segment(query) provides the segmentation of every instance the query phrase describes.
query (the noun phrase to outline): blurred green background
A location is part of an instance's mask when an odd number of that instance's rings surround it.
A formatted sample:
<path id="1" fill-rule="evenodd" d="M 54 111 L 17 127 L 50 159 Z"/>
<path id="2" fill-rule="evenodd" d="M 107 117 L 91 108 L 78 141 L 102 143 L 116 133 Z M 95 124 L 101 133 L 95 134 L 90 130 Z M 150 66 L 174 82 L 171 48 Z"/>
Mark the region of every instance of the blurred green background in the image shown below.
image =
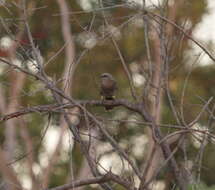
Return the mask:
<path id="1" fill-rule="evenodd" d="M 112 32 L 121 52 L 126 64 L 131 71 L 134 81 L 135 90 L 140 98 L 147 84 L 147 55 L 145 39 L 145 25 L 142 17 L 136 16 L 140 10 L 127 6 L 116 6 L 125 4 L 125 1 L 104 1 L 105 12 L 110 28 L 106 28 L 101 11 L 93 11 L 99 8 L 98 3 L 92 0 L 84 1 L 73 1 L 66 1 L 71 12 L 69 16 L 73 38 L 75 45 L 75 61 L 80 60 L 77 65 L 74 77 L 72 97 L 83 100 L 100 99 L 99 90 L 99 75 L 104 72 L 109 72 L 116 78 L 119 90 L 115 96 L 133 101 L 131 94 L 127 77 L 118 54 L 107 32 Z M 194 120 L 207 100 L 215 94 L 213 87 L 215 80 L 214 74 L 215 70 L 212 60 L 206 59 L 207 55 L 196 52 L 196 45 L 174 28 L 173 34 L 165 42 L 168 48 L 168 73 L 170 94 L 177 111 L 181 110 L 181 100 L 184 90 L 183 108 L 184 120 L 188 123 Z M 58 4 L 54 1 L 46 0 L 29 0 L 25 2 L 36 9 L 32 9 L 32 14 L 28 19 L 35 42 L 41 51 L 45 64 L 64 44 Z M 168 17 L 175 5 L 176 7 L 173 22 L 184 27 L 189 35 L 194 36 L 197 29 L 203 21 L 203 18 L 210 12 L 207 0 L 188 0 L 176 5 L 178 1 L 162 1 L 159 7 L 149 6 L 150 11 Z M 140 167 L 146 153 L 137 154 L 132 150 L 140 143 L 133 140 L 146 133 L 144 125 L 136 123 L 119 122 L 107 121 L 110 132 L 117 142 L 123 144 Z M 5 6 L 0 7 L 1 26 L 0 30 L 1 46 L 6 36 L 12 39 L 20 31 L 19 27 L 22 23 L 20 16 L 22 12 L 16 6 L 17 1 L 11 2 L 7 0 Z M 76 144 L 74 149 L 72 145 L 66 150 L 67 158 L 57 161 L 55 172 L 51 175 L 50 187 L 65 183 L 70 172 L 70 164 L 72 159 L 74 174 L 78 173 L 83 159 L 79 148 Z M 39 81 L 28 78 L 22 90 L 20 100 L 22 106 L 29 106 L 54 103 L 54 101 L 50 94 Z M 215 157 L 214 144 L 210 141 L 205 148 L 201 171 L 201 182 L 203 186 L 198 189 L 214 189 L 215 181 Z M 41 140 L 41 132 L 44 128 L 47 118 L 37 113 L 25 116 L 29 131 L 34 143 Z M 117 108 L 111 113 L 104 112 L 103 108 L 93 108 L 89 110 L 108 119 L 143 121 L 138 115 L 121 108 Z M 61 51 L 54 59 L 45 66 L 46 74 L 56 81 L 61 78 L 65 62 L 65 52 Z M 166 94 L 164 93 L 162 111 L 162 123 L 174 125 L 176 121 L 173 114 Z M 25 30 L 20 45 L 16 53 L 17 59 L 24 61 L 29 58 L 30 44 Z M 11 88 L 10 71 L 5 65 L 0 65 L 0 80 L 6 96 Z M 208 128 L 213 135 L 214 127 L 213 119 L 209 122 L 210 114 L 206 113 L 201 116 L 198 124 L 200 128 L 204 126 Z M 189 137 L 186 149 L 189 160 L 194 161 L 199 150 Z M 152 47 L 153 36 L 149 36 L 149 40 L 152 62 L 155 60 L 156 47 Z M 35 154 L 36 160 L 39 164 L 40 156 L 39 152 L 45 149 L 43 145 L 35 146 Z M 214 47 L 213 39 L 203 42 L 205 47 L 212 52 Z M 4 123 L 1 123 L 0 140 L 3 146 L 4 140 Z M 52 123 L 56 128 L 59 121 L 59 115 L 54 113 Z M 24 154 L 26 150 L 19 146 L 16 153 L 17 157 Z M 4 47 L 0 51 L 0 57 L 6 57 Z M 161 128 L 167 133 L 175 129 Z M 162 27 L 166 27 L 166 23 L 162 23 Z M 87 187 L 92 190 L 95 187 Z M 22 141 L 18 139 L 21 146 Z M 102 143 L 106 143 L 105 138 Z M 210 24 L 213 25 L 213 19 Z"/>

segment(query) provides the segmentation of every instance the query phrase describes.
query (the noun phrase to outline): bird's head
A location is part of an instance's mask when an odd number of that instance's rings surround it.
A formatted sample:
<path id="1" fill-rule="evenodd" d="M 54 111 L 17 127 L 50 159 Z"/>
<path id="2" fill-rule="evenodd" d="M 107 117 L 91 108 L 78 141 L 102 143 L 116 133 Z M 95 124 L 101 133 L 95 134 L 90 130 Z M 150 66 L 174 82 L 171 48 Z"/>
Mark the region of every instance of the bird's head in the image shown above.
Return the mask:
<path id="1" fill-rule="evenodd" d="M 104 73 L 100 75 L 101 80 L 102 79 L 106 79 L 104 78 L 108 79 L 106 78 L 110 79 L 113 79 L 113 76 L 109 73 Z"/>

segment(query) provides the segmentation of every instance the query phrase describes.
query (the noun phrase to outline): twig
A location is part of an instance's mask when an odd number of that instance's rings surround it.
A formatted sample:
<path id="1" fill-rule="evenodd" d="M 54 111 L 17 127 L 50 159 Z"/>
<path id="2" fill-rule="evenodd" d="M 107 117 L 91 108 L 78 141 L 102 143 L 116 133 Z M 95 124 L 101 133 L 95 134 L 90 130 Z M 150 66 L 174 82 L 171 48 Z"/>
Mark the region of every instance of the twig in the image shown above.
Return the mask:
<path id="1" fill-rule="evenodd" d="M 154 16 L 159 18 L 164 21 L 170 24 L 180 31 L 189 39 L 202 49 L 209 57 L 210 58 L 215 62 L 215 58 L 212 55 L 203 45 L 188 34 L 187 33 L 184 29 L 170 20 L 160 15 L 147 10 L 144 10 L 144 12 L 148 14 L 153 17 L 154 17 Z"/>

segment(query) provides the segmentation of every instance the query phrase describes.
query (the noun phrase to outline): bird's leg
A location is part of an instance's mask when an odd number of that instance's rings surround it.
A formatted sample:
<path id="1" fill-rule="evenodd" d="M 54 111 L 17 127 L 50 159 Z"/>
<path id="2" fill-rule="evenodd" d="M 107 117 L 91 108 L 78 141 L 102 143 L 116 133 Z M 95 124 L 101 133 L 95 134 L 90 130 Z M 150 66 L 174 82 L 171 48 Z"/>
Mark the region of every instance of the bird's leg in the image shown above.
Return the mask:
<path id="1" fill-rule="evenodd" d="M 105 96 L 101 95 L 101 100 L 104 105 L 105 100 L 106 100 Z M 108 113 L 110 111 L 105 108 L 105 109 Z"/>
<path id="2" fill-rule="evenodd" d="M 105 96 L 101 95 L 101 100 L 103 105 L 105 101 Z"/>

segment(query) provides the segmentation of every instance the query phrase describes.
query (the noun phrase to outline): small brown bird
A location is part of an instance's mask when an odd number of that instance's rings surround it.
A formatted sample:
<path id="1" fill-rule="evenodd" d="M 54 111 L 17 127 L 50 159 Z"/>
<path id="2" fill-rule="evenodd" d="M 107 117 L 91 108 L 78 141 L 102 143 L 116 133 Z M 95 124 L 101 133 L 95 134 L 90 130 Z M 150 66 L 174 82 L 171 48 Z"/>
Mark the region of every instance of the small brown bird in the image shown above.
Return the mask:
<path id="1" fill-rule="evenodd" d="M 115 98 L 114 94 L 117 89 L 116 81 L 115 80 L 111 74 L 107 73 L 103 73 L 103 75 L 102 73 L 100 77 L 101 79 L 101 84 L 100 88 L 101 86 L 100 95 L 101 95 L 103 100 L 114 100 Z M 111 106 L 105 106 L 106 111 L 107 110 L 110 110 L 114 108 Z"/>

